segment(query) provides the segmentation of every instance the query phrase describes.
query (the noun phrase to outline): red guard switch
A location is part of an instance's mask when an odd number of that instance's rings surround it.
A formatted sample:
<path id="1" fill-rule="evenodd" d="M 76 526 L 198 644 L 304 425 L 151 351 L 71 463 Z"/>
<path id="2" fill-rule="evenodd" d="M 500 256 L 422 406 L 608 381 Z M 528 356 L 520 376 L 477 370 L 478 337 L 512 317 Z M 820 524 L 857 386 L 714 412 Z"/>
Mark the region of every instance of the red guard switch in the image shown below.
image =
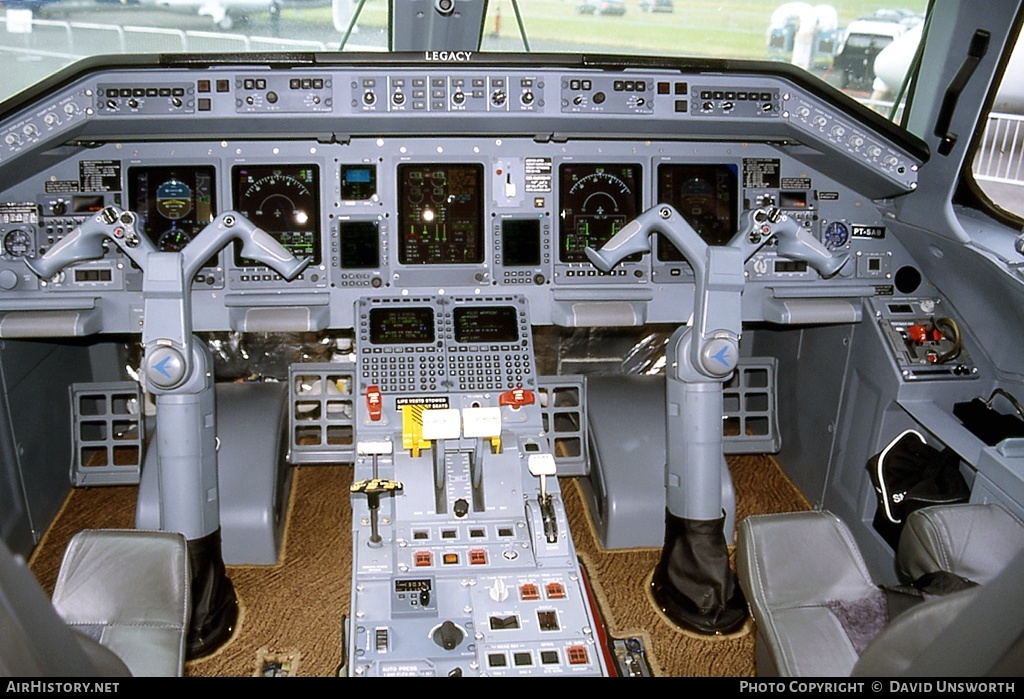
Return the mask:
<path id="1" fill-rule="evenodd" d="M 381 393 L 377 385 L 371 385 L 367 387 L 366 400 L 369 417 L 371 421 L 380 421 L 382 414 L 382 402 Z"/>
<path id="2" fill-rule="evenodd" d="M 920 324 L 914 324 L 907 327 L 907 333 L 911 340 L 917 344 L 923 344 L 926 342 L 937 342 L 943 339 L 943 334 L 937 327 L 930 327 Z"/>
<path id="3" fill-rule="evenodd" d="M 534 404 L 535 397 L 533 392 L 520 387 L 502 393 L 499 397 L 499 406 L 510 406 L 517 410 L 521 406 Z"/>

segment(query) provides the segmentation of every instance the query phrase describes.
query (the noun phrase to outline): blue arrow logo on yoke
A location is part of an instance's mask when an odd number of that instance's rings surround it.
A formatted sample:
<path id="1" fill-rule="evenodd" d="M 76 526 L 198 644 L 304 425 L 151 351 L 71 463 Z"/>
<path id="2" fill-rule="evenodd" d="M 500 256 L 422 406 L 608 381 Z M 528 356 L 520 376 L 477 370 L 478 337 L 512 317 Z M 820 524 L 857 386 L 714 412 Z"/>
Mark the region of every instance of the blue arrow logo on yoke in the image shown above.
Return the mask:
<path id="1" fill-rule="evenodd" d="M 729 362 L 726 360 L 725 356 L 728 350 L 728 347 L 724 347 L 711 357 L 721 362 L 724 366 L 729 366 Z"/>
<path id="2" fill-rule="evenodd" d="M 171 374 L 167 371 L 166 367 L 167 363 L 171 360 L 171 357 L 166 357 L 153 367 L 156 370 L 168 378 L 171 378 Z"/>

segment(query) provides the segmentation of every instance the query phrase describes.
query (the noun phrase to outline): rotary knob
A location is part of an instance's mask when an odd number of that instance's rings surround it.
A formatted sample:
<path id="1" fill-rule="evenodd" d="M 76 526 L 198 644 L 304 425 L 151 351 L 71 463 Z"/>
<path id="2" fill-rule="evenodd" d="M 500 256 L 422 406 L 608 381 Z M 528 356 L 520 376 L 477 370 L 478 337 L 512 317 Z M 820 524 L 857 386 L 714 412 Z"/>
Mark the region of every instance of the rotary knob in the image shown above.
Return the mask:
<path id="1" fill-rule="evenodd" d="M 12 270 L 7 269 L 0 272 L 0 290 L 12 290 L 17 286 L 19 279 L 18 275 Z"/>

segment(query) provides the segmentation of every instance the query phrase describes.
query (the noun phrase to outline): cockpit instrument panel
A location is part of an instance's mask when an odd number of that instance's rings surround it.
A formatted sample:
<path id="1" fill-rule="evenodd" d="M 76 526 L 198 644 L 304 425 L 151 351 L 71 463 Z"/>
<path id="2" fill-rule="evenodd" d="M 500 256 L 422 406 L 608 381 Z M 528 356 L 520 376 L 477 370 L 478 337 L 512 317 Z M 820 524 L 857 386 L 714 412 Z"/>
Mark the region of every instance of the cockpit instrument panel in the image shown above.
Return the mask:
<path id="1" fill-rule="evenodd" d="M 129 207 L 139 215 L 143 232 L 161 252 L 178 252 L 213 219 L 216 213 L 215 172 L 213 166 L 134 167 L 129 170 Z"/>
<path id="2" fill-rule="evenodd" d="M 559 261 L 566 263 L 587 262 L 585 247 L 600 248 L 620 229 L 641 212 L 641 183 L 642 169 L 639 164 L 623 164 L 565 163 L 560 166 L 559 175 L 561 197 L 559 216 L 560 220 Z M 631 256 L 626 260 L 635 261 L 640 256 Z"/>
<path id="3" fill-rule="evenodd" d="M 458 164 L 446 163 L 424 164 L 403 163 L 398 166 L 398 213 L 401 238 L 399 249 L 399 263 L 409 265 L 476 264 L 484 260 L 483 188 L 483 167 L 478 164 Z"/>
<path id="4" fill-rule="evenodd" d="M 67 332 L 131 332 L 137 330 L 143 274 L 117 248 L 75 263 L 73 272 L 38 280 L 24 261 L 44 254 L 106 205 L 132 210 L 140 216 L 144 233 L 161 251 L 179 251 L 219 214 L 234 210 L 310 264 L 290 281 L 231 246 L 196 273 L 191 287 L 195 327 L 203 331 L 308 331 L 360 327 L 370 345 L 369 318 L 356 318 L 356 300 L 401 295 L 403 308 L 414 298 L 472 298 L 498 308 L 509 305 L 494 299 L 513 292 L 529 302 L 529 324 L 584 327 L 686 322 L 692 311 L 693 266 L 660 234 L 652 236 L 652 253 L 631 255 L 607 272 L 594 267 L 584 251 L 602 246 L 639 214 L 663 202 L 676 208 L 709 245 L 724 246 L 745 226 L 747 210 L 778 207 L 827 248 L 854 260 L 829 279 L 768 244 L 747 261 L 743 320 L 787 322 L 839 308 L 844 318 L 860 298 L 916 292 L 894 283 L 897 274 L 915 263 L 873 203 L 913 190 L 927 149 L 904 132 L 810 88 L 786 74 L 633 65 L 615 71 L 583 65 L 407 65 L 396 76 L 385 62 L 333 63 L 315 69 L 286 62 L 301 92 L 306 80 L 323 102 L 300 117 L 297 97 L 284 113 L 264 100 L 239 112 L 239 91 L 277 91 L 278 82 L 233 63 L 213 66 L 202 78 L 187 65 L 85 67 L 46 96 L 28 96 L 0 120 L 0 314 L 44 313 L 56 308 L 89 308 L 90 322 Z M 434 308 L 433 340 L 416 345 L 415 315 L 378 319 L 376 338 L 404 341 L 403 356 L 457 345 L 459 352 L 511 333 L 511 317 L 498 310 L 455 318 L 454 310 Z M 199 96 L 190 110 L 158 99 L 135 111 L 122 92 L 144 89 L 157 72 L 161 85 Z M 774 116 L 695 105 L 703 91 L 758 93 L 758 110 L 770 105 Z M 482 90 L 479 98 L 465 90 L 466 108 L 457 105 L 458 86 Z M 61 144 L 89 143 L 88 150 L 57 148 Z M 844 131 L 842 144 L 831 138 L 835 126 Z M 828 307 L 816 299 L 841 298 Z"/>
<path id="5" fill-rule="evenodd" d="M 321 264 L 319 167 L 312 165 L 240 165 L 233 168 L 233 186 L 234 208 L 281 243 L 290 253 L 299 258 L 311 258 L 310 266 Z M 239 267 L 258 267 L 260 263 L 242 258 L 239 245 L 235 247 L 235 264 Z"/>

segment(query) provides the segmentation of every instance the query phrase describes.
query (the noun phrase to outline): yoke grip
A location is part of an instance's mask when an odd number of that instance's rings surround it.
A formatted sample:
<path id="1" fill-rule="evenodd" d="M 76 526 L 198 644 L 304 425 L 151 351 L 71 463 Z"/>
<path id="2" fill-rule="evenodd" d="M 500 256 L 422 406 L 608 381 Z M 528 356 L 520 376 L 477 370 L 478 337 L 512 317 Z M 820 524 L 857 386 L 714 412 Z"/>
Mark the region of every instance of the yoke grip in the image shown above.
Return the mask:
<path id="1" fill-rule="evenodd" d="M 26 258 L 25 262 L 32 272 L 42 279 L 49 279 L 66 267 L 77 262 L 102 258 L 106 251 L 103 241 L 107 234 L 107 228 L 89 226 L 90 221 L 76 228 L 62 238 L 42 256 L 34 258 Z"/>

